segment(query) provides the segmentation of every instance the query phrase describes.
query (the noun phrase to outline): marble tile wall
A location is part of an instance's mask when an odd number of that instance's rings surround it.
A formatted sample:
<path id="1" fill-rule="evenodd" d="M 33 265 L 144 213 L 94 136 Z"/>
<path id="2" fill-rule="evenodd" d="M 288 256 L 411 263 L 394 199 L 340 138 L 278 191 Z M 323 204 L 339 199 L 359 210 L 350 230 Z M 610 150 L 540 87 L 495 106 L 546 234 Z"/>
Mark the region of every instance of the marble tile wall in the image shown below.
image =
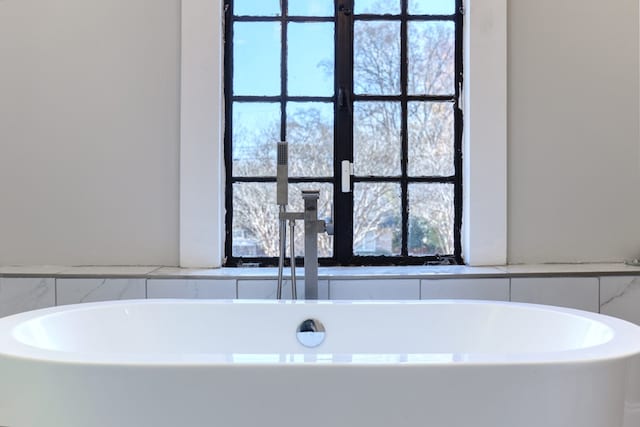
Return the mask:
<path id="1" fill-rule="evenodd" d="M 354 299 L 392 299 L 407 300 L 430 299 L 474 299 L 524 302 L 554 305 L 598 312 L 627 320 L 640 325 L 640 274 L 573 277 L 561 276 L 527 277 L 517 271 L 517 277 L 493 277 L 447 278 L 436 275 L 426 278 L 389 277 L 384 279 L 357 276 L 352 279 L 344 277 L 319 281 L 321 299 L 343 300 Z M 0 277 L 0 317 L 31 310 L 59 305 L 108 300 L 154 298 L 275 299 L 276 281 L 272 279 L 259 279 L 241 275 L 236 278 L 218 276 L 186 278 L 138 277 L 78 277 L 71 275 L 65 277 Z M 291 290 L 291 282 L 286 280 L 282 295 L 289 297 Z M 298 283 L 298 294 L 301 299 L 304 295 L 304 280 L 300 279 Z M 131 273 L 140 274 L 139 270 Z"/>
<path id="2" fill-rule="evenodd" d="M 386 300 L 390 299 L 401 300 L 415 300 L 420 299 L 420 279 L 391 279 L 381 280 L 377 279 L 373 280 L 359 279 L 361 280 L 330 280 L 330 298 L 333 300 L 348 300 L 352 299 L 361 300 Z"/>
<path id="3" fill-rule="evenodd" d="M 624 319 L 640 325 L 640 276 L 617 276 L 613 277 L 600 277 L 600 313 Z"/>
<path id="4" fill-rule="evenodd" d="M 41 308 L 51 307 L 56 305 L 55 285 L 55 279 L 51 278 L 0 278 L 0 317 Z"/>
<path id="5" fill-rule="evenodd" d="M 510 301 L 510 287 L 508 278 L 469 278 L 467 279 L 425 279 L 421 280 L 421 299 L 470 299 L 479 300 Z"/>
<path id="6" fill-rule="evenodd" d="M 237 299 L 236 280 L 214 280 L 204 279 L 200 280 L 168 279 L 149 279 L 147 282 L 147 298 L 171 298 L 194 299 Z"/>
<path id="7" fill-rule="evenodd" d="M 114 300 L 137 299 L 142 299 L 146 298 L 146 279 L 117 279 L 111 278 L 107 279 L 89 278 L 63 278 L 61 279 L 56 279 L 56 301 L 57 305 L 61 305 Z"/>
<path id="8" fill-rule="evenodd" d="M 511 301 L 553 305 L 595 312 L 599 312 L 599 279 L 596 277 L 558 277 L 552 278 L 527 277 L 523 278 L 511 278 Z"/>
<path id="9" fill-rule="evenodd" d="M 243 299 L 276 299 L 277 291 L 277 280 L 238 280 L 238 298 Z M 329 299 L 329 281 L 325 280 L 318 280 L 318 291 L 319 299 L 324 300 Z M 283 299 L 290 298 L 292 289 L 290 280 L 284 280 L 282 290 Z M 296 279 L 296 290 L 298 298 L 304 299 L 304 279 Z"/>

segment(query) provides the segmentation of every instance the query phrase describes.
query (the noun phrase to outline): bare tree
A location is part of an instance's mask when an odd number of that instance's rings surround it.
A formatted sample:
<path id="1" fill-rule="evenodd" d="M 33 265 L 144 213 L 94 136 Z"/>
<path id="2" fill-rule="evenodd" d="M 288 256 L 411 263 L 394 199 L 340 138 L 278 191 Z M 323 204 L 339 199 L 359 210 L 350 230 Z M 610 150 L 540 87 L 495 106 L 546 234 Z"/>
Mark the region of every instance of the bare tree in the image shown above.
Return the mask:
<path id="1" fill-rule="evenodd" d="M 288 116 L 287 128 L 289 137 L 290 176 L 331 176 L 333 172 L 333 130 L 332 117 L 326 118 L 318 108 L 308 107 Z M 276 188 L 274 183 L 238 183 L 233 187 L 234 230 L 242 231 L 261 245 L 258 249 L 258 255 L 278 256 L 278 209 L 276 203 Z M 278 140 L 280 122 L 267 122 L 262 125 L 261 130 L 251 135 L 251 144 L 244 144 L 247 148 L 242 154 L 242 158 L 233 162 L 234 176 L 275 176 L 276 164 L 275 146 Z M 329 217 L 331 213 L 332 194 L 330 184 L 290 184 L 289 211 L 302 211 L 301 190 L 321 189 L 318 209 L 320 217 Z M 332 252 L 332 237 L 319 235 L 319 256 L 330 256 Z M 296 227 L 296 253 L 300 256 L 303 252 L 302 227 Z M 251 134 L 251 130 L 247 129 L 240 123 L 236 127 L 240 138 Z"/>
<path id="2" fill-rule="evenodd" d="M 453 104 L 447 103 L 410 102 L 408 108 L 409 172 L 413 176 L 441 175 L 448 176 L 453 174 Z M 370 175 L 392 176 L 399 174 L 401 120 L 398 103 L 389 102 L 363 102 L 355 105 L 354 132 L 357 174 L 362 168 Z M 453 27 L 447 23 L 427 22 L 412 22 L 409 26 L 409 94 L 450 94 L 454 92 L 454 42 Z M 367 25 L 356 36 L 355 76 L 356 92 L 366 94 L 395 94 L 399 89 L 399 27 L 394 22 L 379 22 Z M 431 185 L 427 191 L 420 191 L 418 195 L 410 195 L 410 221 L 425 224 L 429 231 L 426 235 L 430 241 L 422 244 L 438 253 L 444 254 L 453 253 L 453 192 L 449 185 Z M 371 235 L 381 236 L 388 229 L 379 226 L 388 216 L 388 208 L 393 197 L 398 197 L 390 187 L 379 185 L 377 194 L 354 193 L 354 247 Z M 371 199 L 378 199 L 379 206 L 373 207 Z M 423 190 L 422 186 L 414 186 L 413 191 Z M 371 209 L 377 210 L 378 215 L 371 215 Z M 399 224 L 393 232 L 400 234 Z M 368 191 L 376 191 L 374 186 Z"/>
<path id="3" fill-rule="evenodd" d="M 360 176 L 400 176 L 401 109 L 398 102 L 359 102 L 354 105 L 354 145 L 356 174 Z M 453 175 L 453 104 L 446 102 L 409 102 L 408 109 L 409 170 L 410 176 Z M 409 94 L 450 94 L 454 92 L 453 28 L 447 22 L 411 22 L 409 26 Z M 399 24 L 392 22 L 368 22 L 357 28 L 354 66 L 356 92 L 364 94 L 398 94 L 400 89 L 399 42 Z M 322 104 L 310 103 L 288 111 L 287 138 L 290 144 L 290 176 L 331 176 L 333 172 L 333 119 Z M 411 184 L 409 197 L 410 209 L 410 253 L 421 255 L 428 253 L 448 254 L 453 252 L 453 193 L 451 185 Z M 354 193 L 354 249 L 364 251 L 368 240 L 387 241 L 388 253 L 399 254 L 401 204 L 399 183 L 364 183 L 356 186 Z M 239 183 L 234 186 L 234 230 L 241 230 L 260 243 L 260 255 L 277 256 L 278 213 L 275 203 L 275 185 L 270 183 Z M 275 176 L 275 144 L 279 138 L 280 122 L 263 122 L 258 130 L 243 127 L 241 123 L 234 123 L 234 142 L 245 148 L 233 162 L 234 176 Z M 290 195 L 291 209 L 302 210 L 299 191 L 313 187 L 321 190 L 319 213 L 321 217 L 329 215 L 333 195 L 330 185 L 294 184 Z M 331 256 L 332 238 L 320 236 L 319 255 Z M 302 253 L 302 226 L 296 232 L 297 255 Z M 332 62 L 318 65 L 332 70 Z M 382 253 L 379 247 L 373 252 Z"/>

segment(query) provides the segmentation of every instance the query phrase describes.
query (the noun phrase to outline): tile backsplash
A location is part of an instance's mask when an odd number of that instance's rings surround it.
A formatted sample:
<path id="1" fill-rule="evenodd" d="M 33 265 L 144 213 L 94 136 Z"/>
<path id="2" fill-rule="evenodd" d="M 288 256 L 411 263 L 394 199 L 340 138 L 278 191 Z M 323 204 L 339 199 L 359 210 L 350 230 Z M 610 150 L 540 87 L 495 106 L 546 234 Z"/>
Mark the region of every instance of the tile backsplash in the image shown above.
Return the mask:
<path id="1" fill-rule="evenodd" d="M 36 309 L 50 307 L 56 305 L 55 283 L 55 279 L 51 278 L 0 278 L 0 317 Z"/>
<path id="2" fill-rule="evenodd" d="M 76 303 L 131 299 L 142 299 L 146 298 L 146 279 L 121 279 L 107 278 L 103 279 L 89 278 L 62 278 L 56 280 L 56 305 L 76 304 Z"/>
<path id="3" fill-rule="evenodd" d="M 147 298 L 170 298 L 193 299 L 235 299 L 237 296 L 237 287 L 236 280 L 229 279 L 211 280 L 206 279 L 198 280 L 172 279 L 149 279 L 147 282 Z"/>
<path id="4" fill-rule="evenodd" d="M 243 299 L 276 299 L 277 293 L 277 280 L 238 280 L 238 298 Z M 318 280 L 318 296 L 320 300 L 327 300 L 329 297 L 329 282 L 325 280 Z M 292 292 L 292 285 L 291 280 L 283 280 L 282 289 L 282 297 L 285 299 L 291 298 Z M 297 278 L 296 283 L 296 290 L 298 298 L 304 299 L 304 279 Z"/>
<path id="5" fill-rule="evenodd" d="M 373 300 L 468 299 L 523 302 L 554 305 L 598 312 L 627 320 L 640 325 L 640 269 L 611 275 L 606 271 L 598 276 L 588 271 L 572 271 L 569 275 L 560 273 L 557 268 L 544 272 L 486 270 L 479 276 L 466 266 L 465 271 L 450 275 L 441 272 L 416 274 L 408 277 L 385 270 L 386 276 L 367 276 L 360 272 L 350 277 L 344 270 L 332 269 L 319 280 L 319 297 L 324 300 Z M 0 276 L 0 317 L 31 310 L 59 305 L 111 300 L 155 298 L 220 299 L 276 299 L 276 282 L 270 271 L 264 270 L 253 272 L 239 271 L 234 277 L 218 270 L 206 275 L 176 277 L 175 272 L 165 277 L 155 272 L 151 274 L 143 269 L 125 271 L 118 277 L 115 270 L 104 269 L 99 272 L 88 270 L 56 277 L 32 277 Z M 299 297 L 304 297 L 304 281 L 302 273 L 298 278 L 297 287 Z M 289 298 L 291 294 L 291 281 L 285 279 L 282 296 Z M 38 276 L 43 276 L 47 273 L 38 271 Z M 129 273 L 133 277 L 125 277 Z"/>
<path id="6" fill-rule="evenodd" d="M 510 279 L 506 278 L 473 278 L 463 279 L 446 279 L 442 280 L 430 279 L 425 279 L 421 280 L 421 299 L 464 299 L 483 300 L 506 301 L 510 301 Z"/>
<path id="7" fill-rule="evenodd" d="M 640 325 L 640 276 L 619 276 L 615 277 L 604 277 L 600 278 L 600 313 L 624 319 Z"/>
<path id="8" fill-rule="evenodd" d="M 420 280 L 416 279 L 358 279 L 356 280 L 331 280 L 329 286 L 330 298 L 337 300 L 416 300 L 420 299 Z"/>
<path id="9" fill-rule="evenodd" d="M 547 278 L 528 277 L 524 278 L 511 278 L 511 301 L 553 305 L 595 312 L 599 312 L 599 278 L 593 277 L 565 277 Z"/>

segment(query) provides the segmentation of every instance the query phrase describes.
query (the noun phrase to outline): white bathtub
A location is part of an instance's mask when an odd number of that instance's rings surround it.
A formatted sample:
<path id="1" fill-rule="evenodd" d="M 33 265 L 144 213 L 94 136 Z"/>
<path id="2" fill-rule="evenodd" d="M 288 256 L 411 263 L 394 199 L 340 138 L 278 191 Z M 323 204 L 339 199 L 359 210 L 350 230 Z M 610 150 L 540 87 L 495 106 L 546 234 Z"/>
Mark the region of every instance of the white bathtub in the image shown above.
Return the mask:
<path id="1" fill-rule="evenodd" d="M 455 301 L 389 302 L 235 302 L 153 300 L 85 304 L 41 310 L 0 319 L 0 426 L 19 427 L 373 427 L 640 427 L 640 328 L 620 320 L 574 310 L 513 303 Z M 316 349 L 304 348 L 296 339 L 297 324 L 308 318 L 320 319 L 326 327 L 326 340 Z"/>

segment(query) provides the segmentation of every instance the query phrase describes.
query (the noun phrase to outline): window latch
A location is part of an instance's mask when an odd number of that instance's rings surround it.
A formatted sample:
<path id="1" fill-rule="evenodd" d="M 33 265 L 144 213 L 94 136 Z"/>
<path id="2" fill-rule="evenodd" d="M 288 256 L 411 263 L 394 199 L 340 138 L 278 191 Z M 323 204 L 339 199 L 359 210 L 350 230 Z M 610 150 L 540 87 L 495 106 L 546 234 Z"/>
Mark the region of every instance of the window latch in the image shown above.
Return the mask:
<path id="1" fill-rule="evenodd" d="M 342 110 L 347 109 L 350 114 L 352 110 L 351 107 L 351 98 L 348 90 L 343 87 L 338 88 L 338 107 Z"/>
<path id="2" fill-rule="evenodd" d="M 352 12 L 351 8 L 348 8 L 350 7 L 344 5 L 340 5 L 338 9 L 338 10 L 346 16 L 350 16 Z"/>
<path id="3" fill-rule="evenodd" d="M 351 176 L 354 172 L 353 164 L 348 160 L 343 160 L 341 163 L 341 190 L 343 193 L 347 193 L 351 191 Z"/>

